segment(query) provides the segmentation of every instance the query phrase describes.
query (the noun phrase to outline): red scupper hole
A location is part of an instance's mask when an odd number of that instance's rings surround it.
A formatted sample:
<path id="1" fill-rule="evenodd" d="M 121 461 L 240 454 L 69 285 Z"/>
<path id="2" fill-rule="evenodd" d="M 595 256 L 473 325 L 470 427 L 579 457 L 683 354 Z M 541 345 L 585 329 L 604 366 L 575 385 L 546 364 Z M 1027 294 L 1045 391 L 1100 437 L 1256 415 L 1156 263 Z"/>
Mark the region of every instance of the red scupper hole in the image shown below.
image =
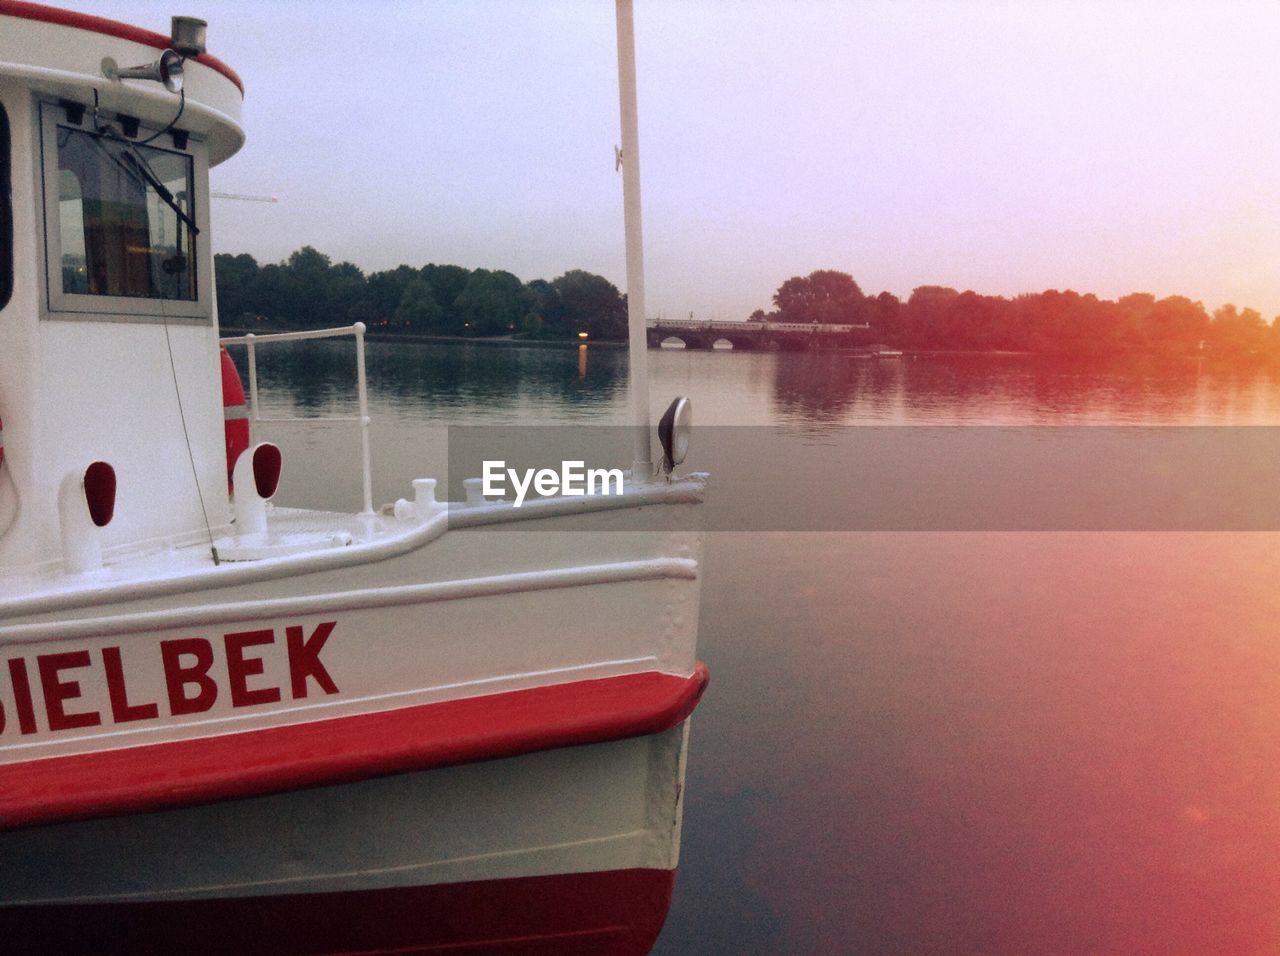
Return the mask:
<path id="1" fill-rule="evenodd" d="M 105 462 L 97 461 L 89 465 L 84 474 L 84 491 L 91 519 L 96 526 L 105 527 L 113 518 L 116 491 L 116 475 L 112 466 Z"/>
<path id="2" fill-rule="evenodd" d="M 269 499 L 274 495 L 277 489 L 282 463 L 282 456 L 277 446 L 269 443 L 263 443 L 255 449 L 252 463 L 255 484 L 258 495 L 264 499 Z"/>

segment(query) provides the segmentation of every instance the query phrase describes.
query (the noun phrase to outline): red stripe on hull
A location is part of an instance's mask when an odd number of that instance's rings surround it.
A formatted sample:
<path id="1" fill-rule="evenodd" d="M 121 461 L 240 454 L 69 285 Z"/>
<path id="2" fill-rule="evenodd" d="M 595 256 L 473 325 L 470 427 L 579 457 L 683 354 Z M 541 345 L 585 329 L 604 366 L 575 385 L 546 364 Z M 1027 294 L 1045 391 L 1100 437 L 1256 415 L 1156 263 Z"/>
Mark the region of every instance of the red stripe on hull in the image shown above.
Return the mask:
<path id="1" fill-rule="evenodd" d="M 652 672 L 576 682 L 220 736 L 29 761 L 0 767 L 0 829 L 151 811 L 318 786 L 659 733 L 674 726 L 692 714 L 708 681 L 707 668 L 700 661 L 689 678 Z"/>
<path id="2" fill-rule="evenodd" d="M 0 945 L 8 952 L 124 954 L 376 954 L 519 954 L 523 956 L 625 956 L 650 952 L 665 919 L 674 885 L 674 870 L 629 869 L 382 890 L 191 901 L 0 907 Z"/>
<path id="3" fill-rule="evenodd" d="M 111 19 L 22 0 L 0 0 L 0 15 L 10 16 L 75 28 L 127 40 L 162 50 L 169 48 L 172 40 L 165 35 Z M 243 95 L 244 91 L 243 81 L 234 70 L 218 58 L 203 52 L 194 59 L 218 72 L 234 83 Z"/>

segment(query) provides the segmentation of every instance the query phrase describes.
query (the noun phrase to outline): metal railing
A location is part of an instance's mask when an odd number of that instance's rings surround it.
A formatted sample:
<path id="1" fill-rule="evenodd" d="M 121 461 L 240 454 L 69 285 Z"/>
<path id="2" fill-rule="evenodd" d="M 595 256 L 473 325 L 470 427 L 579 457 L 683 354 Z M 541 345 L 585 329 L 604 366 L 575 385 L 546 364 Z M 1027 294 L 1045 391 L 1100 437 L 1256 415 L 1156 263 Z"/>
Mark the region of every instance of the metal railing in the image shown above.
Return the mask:
<path id="1" fill-rule="evenodd" d="M 364 340 L 366 328 L 364 323 L 358 322 L 350 326 L 327 329 L 276 333 L 261 335 L 250 333 L 240 336 L 220 338 L 220 343 L 225 346 L 242 345 L 247 346 L 250 414 L 251 421 L 271 423 L 304 422 L 317 420 L 299 417 L 287 418 L 263 418 L 259 415 L 256 347 L 260 345 L 352 335 L 355 339 L 356 351 L 357 389 L 359 415 L 355 417 L 347 416 L 323 416 L 322 421 L 355 421 L 360 424 L 362 453 L 363 514 L 373 515 L 369 429 L 370 419 L 368 411 Z"/>
<path id="2" fill-rule="evenodd" d="M 680 319 L 649 319 L 646 326 L 651 329 L 663 328 L 712 331 L 717 330 L 743 332 L 798 332 L 822 334 L 844 334 L 856 329 L 862 330 L 869 328 L 868 324 L 842 324 L 796 323 Z"/>

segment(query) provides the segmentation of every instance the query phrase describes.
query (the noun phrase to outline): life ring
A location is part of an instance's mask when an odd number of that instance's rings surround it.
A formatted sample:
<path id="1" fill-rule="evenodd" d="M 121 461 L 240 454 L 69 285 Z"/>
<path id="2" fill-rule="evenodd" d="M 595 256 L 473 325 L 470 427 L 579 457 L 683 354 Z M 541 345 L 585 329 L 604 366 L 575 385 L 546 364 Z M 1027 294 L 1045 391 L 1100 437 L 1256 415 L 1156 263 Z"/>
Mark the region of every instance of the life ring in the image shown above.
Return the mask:
<path id="1" fill-rule="evenodd" d="M 221 380 L 223 400 L 227 476 L 229 492 L 233 491 L 232 476 L 236 460 L 250 445 L 250 429 L 245 396 L 238 371 L 226 348 L 221 346 Z"/>

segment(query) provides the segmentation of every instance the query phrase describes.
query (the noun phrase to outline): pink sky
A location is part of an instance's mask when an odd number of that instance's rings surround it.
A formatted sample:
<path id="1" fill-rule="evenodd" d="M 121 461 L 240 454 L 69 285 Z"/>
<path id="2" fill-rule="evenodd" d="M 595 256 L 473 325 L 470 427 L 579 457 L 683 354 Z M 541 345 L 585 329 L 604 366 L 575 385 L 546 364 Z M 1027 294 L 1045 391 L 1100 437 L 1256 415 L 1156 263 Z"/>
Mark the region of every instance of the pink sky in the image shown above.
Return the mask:
<path id="1" fill-rule="evenodd" d="M 649 310 L 733 319 L 767 305 L 781 280 L 824 267 L 851 272 L 866 291 L 888 290 L 905 297 L 918 284 L 944 284 L 996 295 L 1069 287 L 1111 298 L 1133 291 L 1189 295 L 1213 309 L 1227 301 L 1280 315 L 1280 128 L 1273 109 L 1280 86 L 1280 6 L 1273 3 L 1028 2 L 917 2 L 636 0 Z M 618 131 L 612 4 L 608 0 L 292 3 L 205 0 L 176 8 L 167 0 L 101 0 L 92 11 L 167 32 L 168 15 L 179 11 L 208 19 L 210 47 L 246 79 L 247 149 L 213 174 L 215 190 L 279 195 L 276 206 L 222 201 L 214 206 L 215 247 L 275 262 L 305 243 L 370 270 L 431 261 L 509 269 L 525 280 L 585 267 L 623 284 L 620 182 L 611 162 Z"/>

